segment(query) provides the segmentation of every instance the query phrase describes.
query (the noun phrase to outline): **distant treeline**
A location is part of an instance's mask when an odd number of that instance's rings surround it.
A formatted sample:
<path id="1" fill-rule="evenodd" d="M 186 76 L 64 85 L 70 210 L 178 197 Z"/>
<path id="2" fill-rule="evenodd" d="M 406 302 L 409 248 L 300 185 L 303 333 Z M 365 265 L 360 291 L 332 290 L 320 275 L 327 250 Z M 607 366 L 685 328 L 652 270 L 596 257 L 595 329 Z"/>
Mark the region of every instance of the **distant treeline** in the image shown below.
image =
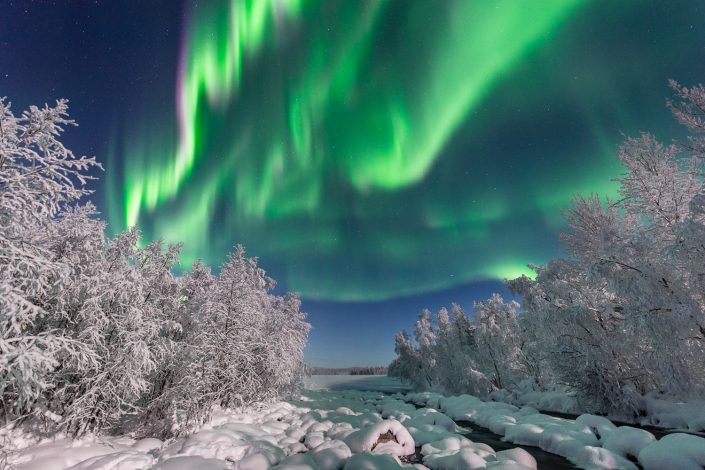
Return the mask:
<path id="1" fill-rule="evenodd" d="M 387 366 L 372 366 L 370 367 L 360 367 L 338 368 L 333 368 L 311 367 L 310 369 L 311 375 L 387 375 Z"/>

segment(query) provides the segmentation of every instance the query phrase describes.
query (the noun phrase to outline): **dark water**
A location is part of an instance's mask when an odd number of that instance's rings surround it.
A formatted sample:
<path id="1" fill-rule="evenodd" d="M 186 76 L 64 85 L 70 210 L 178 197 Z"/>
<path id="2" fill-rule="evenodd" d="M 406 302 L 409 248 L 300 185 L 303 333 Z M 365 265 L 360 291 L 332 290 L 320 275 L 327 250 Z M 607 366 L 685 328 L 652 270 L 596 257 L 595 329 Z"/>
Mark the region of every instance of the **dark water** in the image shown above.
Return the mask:
<path id="1" fill-rule="evenodd" d="M 520 447 L 528 452 L 536 459 L 539 469 L 550 469 L 560 470 L 577 468 L 566 459 L 557 455 L 546 452 L 537 447 L 518 445 L 501 441 L 501 436 L 493 433 L 488 429 L 476 425 L 467 421 L 455 421 L 458 425 L 471 431 L 469 432 L 458 432 L 474 442 L 486 444 L 498 451 Z M 397 381 L 384 376 L 322 376 L 310 378 L 311 382 L 317 379 L 318 385 L 324 386 L 330 390 L 359 390 L 379 392 L 385 394 L 393 394 L 397 392 L 408 392 L 410 388 Z M 419 453 L 419 447 L 416 453 L 407 463 L 422 462 L 422 457 Z M 416 405 L 417 409 L 425 407 Z"/>
<path id="2" fill-rule="evenodd" d="M 496 434 L 485 428 L 468 421 L 456 421 L 457 425 L 469 430 L 469 432 L 458 432 L 474 442 L 486 444 L 498 451 L 520 447 L 528 452 L 536 459 L 539 469 L 574 469 L 578 468 L 565 458 L 545 451 L 537 447 L 515 444 L 502 441 L 502 436 Z M 339 382 L 335 381 L 328 386 L 332 390 L 341 390 L 350 389 L 376 391 L 386 394 L 410 391 L 407 387 L 399 382 L 383 383 L 389 380 L 388 377 L 347 377 Z M 650 432 L 658 439 L 675 432 L 689 432 L 681 430 L 673 430 L 651 426 L 641 426 L 636 424 L 613 421 L 616 426 L 629 426 Z M 556 412 L 541 411 L 542 414 L 568 419 L 576 419 L 578 415 Z M 418 453 L 418 448 L 415 462 L 421 462 L 422 458 Z M 417 409 L 425 407 L 416 405 Z M 699 433 L 691 433 L 698 435 L 703 435 Z"/>
<path id="3" fill-rule="evenodd" d="M 549 453 L 537 447 L 514 444 L 502 441 L 500 436 L 491 432 L 489 429 L 482 427 L 468 421 L 456 421 L 457 425 L 470 430 L 470 432 L 458 432 L 474 442 L 490 445 L 496 452 L 519 447 L 530 453 L 536 460 L 538 465 L 538 469 L 554 469 L 558 470 L 567 469 L 573 469 L 578 468 L 566 459 L 555 454 Z"/>

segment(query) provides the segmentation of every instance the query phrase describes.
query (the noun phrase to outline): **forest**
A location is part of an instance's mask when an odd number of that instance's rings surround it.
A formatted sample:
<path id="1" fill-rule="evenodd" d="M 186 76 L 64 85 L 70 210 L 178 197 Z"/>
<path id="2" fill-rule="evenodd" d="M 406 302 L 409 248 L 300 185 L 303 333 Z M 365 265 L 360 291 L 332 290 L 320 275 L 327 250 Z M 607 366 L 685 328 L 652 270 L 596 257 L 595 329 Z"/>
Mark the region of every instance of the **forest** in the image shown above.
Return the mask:
<path id="1" fill-rule="evenodd" d="M 616 153 L 626 172 L 616 179 L 619 184 L 618 200 L 603 199 L 596 194 L 575 196 L 565 214 L 568 229 L 561 237 L 567 256 L 535 267 L 535 280 L 525 276 L 507 281 L 507 286 L 518 300 L 505 301 L 499 294 L 475 304 L 470 317 L 457 305 L 434 316 L 427 310 L 420 312 L 412 337 L 404 330 L 396 336 L 395 350 L 397 355 L 388 372 L 414 385 L 418 389 L 508 399 L 531 392 L 568 391 L 576 396 L 580 411 L 599 412 L 632 419 L 647 414 L 649 398 L 660 397 L 685 401 L 705 398 L 705 134 L 705 88 L 701 85 L 688 88 L 671 81 L 674 98 L 666 102 L 687 137 L 665 144 L 649 133 L 625 139 Z"/>
<path id="2" fill-rule="evenodd" d="M 68 118 L 68 101 L 59 99 L 55 106 L 32 107 L 15 117 L 7 99 L 0 100 L 0 417 L 6 424 L 35 419 L 77 436 L 90 432 L 119 431 L 124 424 L 157 435 L 173 435 L 207 420 L 214 406 L 236 406 L 281 397 L 297 389 L 305 372 L 303 353 L 310 327 L 300 309 L 300 300 L 295 294 L 273 295 L 274 281 L 237 245 L 217 274 L 198 260 L 183 275 L 175 275 L 181 245 L 166 245 L 158 240 L 144 245 L 136 227 L 110 238 L 105 235 L 106 225 L 87 198 L 92 192 L 86 187 L 102 168 L 94 158 L 76 156 L 59 141 L 64 131 L 75 123 Z"/>

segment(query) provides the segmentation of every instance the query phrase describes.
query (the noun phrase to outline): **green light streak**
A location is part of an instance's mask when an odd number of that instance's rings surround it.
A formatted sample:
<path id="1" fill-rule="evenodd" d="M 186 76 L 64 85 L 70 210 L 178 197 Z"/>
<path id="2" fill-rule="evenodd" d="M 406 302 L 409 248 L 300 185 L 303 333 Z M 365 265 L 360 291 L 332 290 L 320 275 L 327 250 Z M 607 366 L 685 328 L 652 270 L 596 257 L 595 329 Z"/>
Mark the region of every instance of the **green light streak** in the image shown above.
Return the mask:
<path id="1" fill-rule="evenodd" d="M 148 124 L 129 131 L 124 145 L 126 155 L 119 209 L 111 207 L 111 219 L 117 227 L 139 224 L 148 239 L 158 236 L 185 243 L 182 260 L 187 264 L 200 257 L 217 264 L 234 242 L 243 242 L 250 252 L 279 265 L 288 287 L 310 298 L 372 300 L 446 287 L 482 278 L 502 278 L 528 272 L 524 260 L 540 263 L 556 251 L 545 244 L 545 220 L 530 222 L 520 240 L 512 240 L 510 218 L 551 214 L 573 193 L 575 178 L 551 192 L 539 174 L 503 183 L 505 156 L 494 156 L 492 148 L 451 150 L 459 135 L 487 120 L 485 105 L 497 90 L 518 79 L 511 74 L 556 34 L 583 0 L 513 2 L 501 0 L 444 2 L 433 6 L 424 2 L 337 2 L 257 0 L 208 2 L 194 11 L 188 25 L 177 85 L 177 122 L 172 133 Z M 593 173 L 579 176 L 581 187 L 594 188 L 603 160 L 598 160 Z M 541 246 L 536 256 L 527 256 L 533 246 Z M 496 256 L 496 244 L 503 243 L 502 256 Z M 435 267 L 419 272 L 430 259 Z"/>
<path id="2" fill-rule="evenodd" d="M 227 103 L 238 90 L 245 61 L 252 58 L 262 49 L 280 13 L 291 19 L 300 13 L 303 1 L 299 0 L 289 0 L 282 2 L 275 0 L 233 0 L 229 2 L 210 2 L 199 12 L 190 32 L 190 44 L 186 54 L 183 75 L 179 80 L 180 86 L 177 112 L 180 120 L 180 134 L 177 148 L 172 157 L 154 157 L 154 153 L 146 155 L 153 164 L 146 170 L 141 178 L 136 177 L 127 184 L 126 221 L 129 226 L 137 222 L 142 206 L 152 211 L 160 204 L 175 196 L 192 171 L 197 157 L 203 149 L 204 138 L 207 130 L 201 121 L 205 105 L 203 101 L 205 94 L 210 108 L 216 111 Z"/>
<path id="3" fill-rule="evenodd" d="M 576 0 L 563 1 L 521 2 L 456 2 L 450 10 L 446 33 L 438 38 L 429 62 L 426 78 L 419 88 L 425 92 L 413 96 L 409 103 L 410 115 L 402 117 L 407 106 L 393 94 L 389 95 L 382 115 L 389 115 L 387 138 L 383 140 L 384 145 L 368 159 L 361 155 L 350 161 L 354 164 L 349 167 L 352 183 L 360 189 L 371 185 L 386 189 L 396 189 L 416 182 L 424 177 L 457 127 L 504 73 L 520 60 L 581 2 Z"/>

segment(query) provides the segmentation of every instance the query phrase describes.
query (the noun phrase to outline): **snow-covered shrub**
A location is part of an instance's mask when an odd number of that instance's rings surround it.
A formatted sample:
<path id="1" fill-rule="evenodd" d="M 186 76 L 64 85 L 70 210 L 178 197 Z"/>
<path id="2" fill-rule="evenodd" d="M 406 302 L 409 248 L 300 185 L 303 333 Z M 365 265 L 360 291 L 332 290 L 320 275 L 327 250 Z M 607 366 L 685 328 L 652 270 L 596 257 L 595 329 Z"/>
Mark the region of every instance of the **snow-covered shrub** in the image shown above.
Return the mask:
<path id="1" fill-rule="evenodd" d="M 104 234 L 105 227 L 91 203 L 79 207 L 77 201 L 90 192 L 83 188 L 91 168 L 100 166 L 91 158 L 77 158 L 57 140 L 66 125 L 74 124 L 66 118 L 67 101 L 58 101 L 56 107 L 32 108 L 16 119 L 4 99 L 0 99 L 0 417 L 7 420 L 42 414 L 75 435 L 112 428 L 128 417 L 141 420 L 142 426 L 168 434 L 202 422 L 213 405 L 233 405 L 276 398 L 295 390 L 304 375 L 303 352 L 309 330 L 296 295 L 274 296 L 269 293 L 274 283 L 239 246 L 217 278 L 199 261 L 183 276 L 174 275 L 181 245 L 165 245 L 159 240 L 140 248 L 138 230 L 133 227 L 109 240 Z"/>
<path id="2" fill-rule="evenodd" d="M 40 327 L 56 331 L 80 344 L 90 352 L 92 360 L 88 364 L 69 354 L 57 356 L 58 366 L 48 374 L 53 387 L 45 396 L 46 404 L 53 413 L 63 417 L 63 424 L 70 432 L 78 434 L 111 426 L 126 413 L 133 411 L 138 401 L 151 387 L 150 379 L 158 364 L 165 356 L 165 344 L 161 333 L 179 326 L 168 322 L 167 312 L 174 310 L 178 301 L 177 283 L 171 271 L 178 257 L 178 245 L 162 250 L 161 242 L 155 242 L 142 249 L 137 247 L 138 234 L 133 228 L 108 241 L 103 234 L 104 224 L 95 219 L 95 210 L 90 206 L 69 209 L 48 225 L 44 234 L 44 244 L 56 260 L 68 268 L 61 285 L 51 300 L 42 305 L 49 314 Z"/>
<path id="3" fill-rule="evenodd" d="M 596 196 L 574 198 L 572 207 L 566 214 L 570 231 L 563 236 L 571 258 L 554 261 L 538 269 L 536 281 L 524 279 L 519 290 L 524 299 L 525 316 L 541 319 L 532 323 L 542 330 L 543 358 L 560 379 L 580 391 L 584 404 L 597 410 L 637 414 L 644 412 L 643 394 L 657 392 L 684 398 L 705 393 L 705 303 L 702 267 L 705 239 L 703 170 L 702 119 L 699 106 L 705 103 L 705 90 L 701 86 L 687 89 L 671 83 L 681 101 L 670 105 L 679 121 L 695 133 L 687 146 L 675 144 L 665 147 L 649 134 L 626 139 L 617 153 L 627 171 L 620 179 L 620 201 L 602 201 Z"/>
<path id="4" fill-rule="evenodd" d="M 194 384 L 204 405 L 234 406 L 259 400 L 269 400 L 290 392 L 299 384 L 303 376 L 303 350 L 306 343 L 309 327 L 299 310 L 300 302 L 296 296 L 275 297 L 268 292 L 274 287 L 274 281 L 267 277 L 254 258 L 245 258 L 243 247 L 237 246 L 235 252 L 223 266 L 197 313 L 198 328 L 193 335 L 193 367 L 199 369 L 199 382 Z"/>
<path id="5" fill-rule="evenodd" d="M 479 368 L 489 377 L 492 384 L 497 389 L 514 387 L 526 377 L 526 372 L 521 347 L 520 331 L 517 316 L 519 305 L 516 301 L 505 302 L 500 295 L 494 294 L 490 299 L 477 303 L 474 309 L 474 322 L 476 326 L 475 332 L 478 343 L 478 358 Z"/>
<path id="6" fill-rule="evenodd" d="M 206 417 L 212 402 L 202 395 L 205 390 L 203 386 L 204 371 L 199 362 L 198 350 L 203 321 L 201 308 L 208 298 L 215 280 L 210 268 L 198 260 L 192 266 L 190 270 L 179 277 L 178 306 L 169 313 L 168 323 L 170 327 L 162 330 L 163 356 L 151 378 L 151 387 L 143 399 L 145 408 L 145 416 L 143 420 L 147 426 L 154 428 L 149 431 L 168 434 L 190 428 L 193 424 L 200 424 Z"/>
<path id="7" fill-rule="evenodd" d="M 390 366 L 389 373 L 411 383 L 418 389 L 435 389 L 450 393 L 470 393 L 481 396 L 486 396 L 505 383 L 519 383 L 526 374 L 520 347 L 519 330 L 516 313 L 518 305 L 514 302 L 505 303 L 500 296 L 496 295 L 486 302 L 476 303 L 474 317 L 470 320 L 458 305 L 453 304 L 451 316 L 444 307 L 438 312 L 436 326 L 431 323 L 430 312 L 424 309 L 415 325 L 415 344 L 404 331 L 396 337 L 396 351 L 398 356 Z"/>
<path id="8" fill-rule="evenodd" d="M 5 98 L 0 98 L 0 398 L 0 414 L 6 419 L 15 418 L 33 410 L 44 392 L 53 386 L 46 375 L 58 365 L 58 356 L 65 355 L 90 362 L 90 356 L 81 343 L 68 338 L 63 331 L 43 327 L 51 314 L 42 306 L 51 300 L 61 288 L 68 267 L 54 259 L 51 252 L 38 239 L 46 225 L 69 204 L 89 193 L 83 186 L 91 177 L 87 174 L 91 168 L 99 166 L 93 158 L 76 157 L 57 140 L 66 127 L 74 124 L 67 116 L 67 101 L 61 100 L 53 107 L 40 108 L 33 106 L 16 118 Z"/>
<path id="9" fill-rule="evenodd" d="M 682 399 L 705 396 L 705 151 L 705 86 L 687 88 L 671 82 L 677 100 L 667 102 L 677 120 L 692 134 L 686 143 L 662 144 L 650 134 L 625 139 L 617 154 L 626 171 L 619 179 L 620 197 L 618 201 L 603 200 L 595 195 L 574 197 L 571 209 L 565 213 L 569 231 L 561 237 L 570 256 L 536 267 L 536 280 L 523 277 L 508 282 L 509 289 L 522 296 L 521 314 L 516 315 L 517 307 L 494 298 L 476 305 L 471 331 L 472 346 L 465 345 L 473 368 L 457 367 L 453 360 L 464 347 L 448 340 L 450 328 L 447 313 L 441 312 L 432 348 L 434 357 L 433 386 L 455 392 L 461 378 L 474 377 L 462 390 L 474 393 L 472 386 L 488 379 L 492 387 L 514 388 L 522 379 L 529 378 L 539 387 L 557 384 L 575 389 L 584 409 L 638 416 L 646 411 L 644 395 L 654 393 Z M 397 357 L 392 371 L 417 385 L 426 351 L 420 341 L 416 348 L 405 335 L 397 338 Z"/>

